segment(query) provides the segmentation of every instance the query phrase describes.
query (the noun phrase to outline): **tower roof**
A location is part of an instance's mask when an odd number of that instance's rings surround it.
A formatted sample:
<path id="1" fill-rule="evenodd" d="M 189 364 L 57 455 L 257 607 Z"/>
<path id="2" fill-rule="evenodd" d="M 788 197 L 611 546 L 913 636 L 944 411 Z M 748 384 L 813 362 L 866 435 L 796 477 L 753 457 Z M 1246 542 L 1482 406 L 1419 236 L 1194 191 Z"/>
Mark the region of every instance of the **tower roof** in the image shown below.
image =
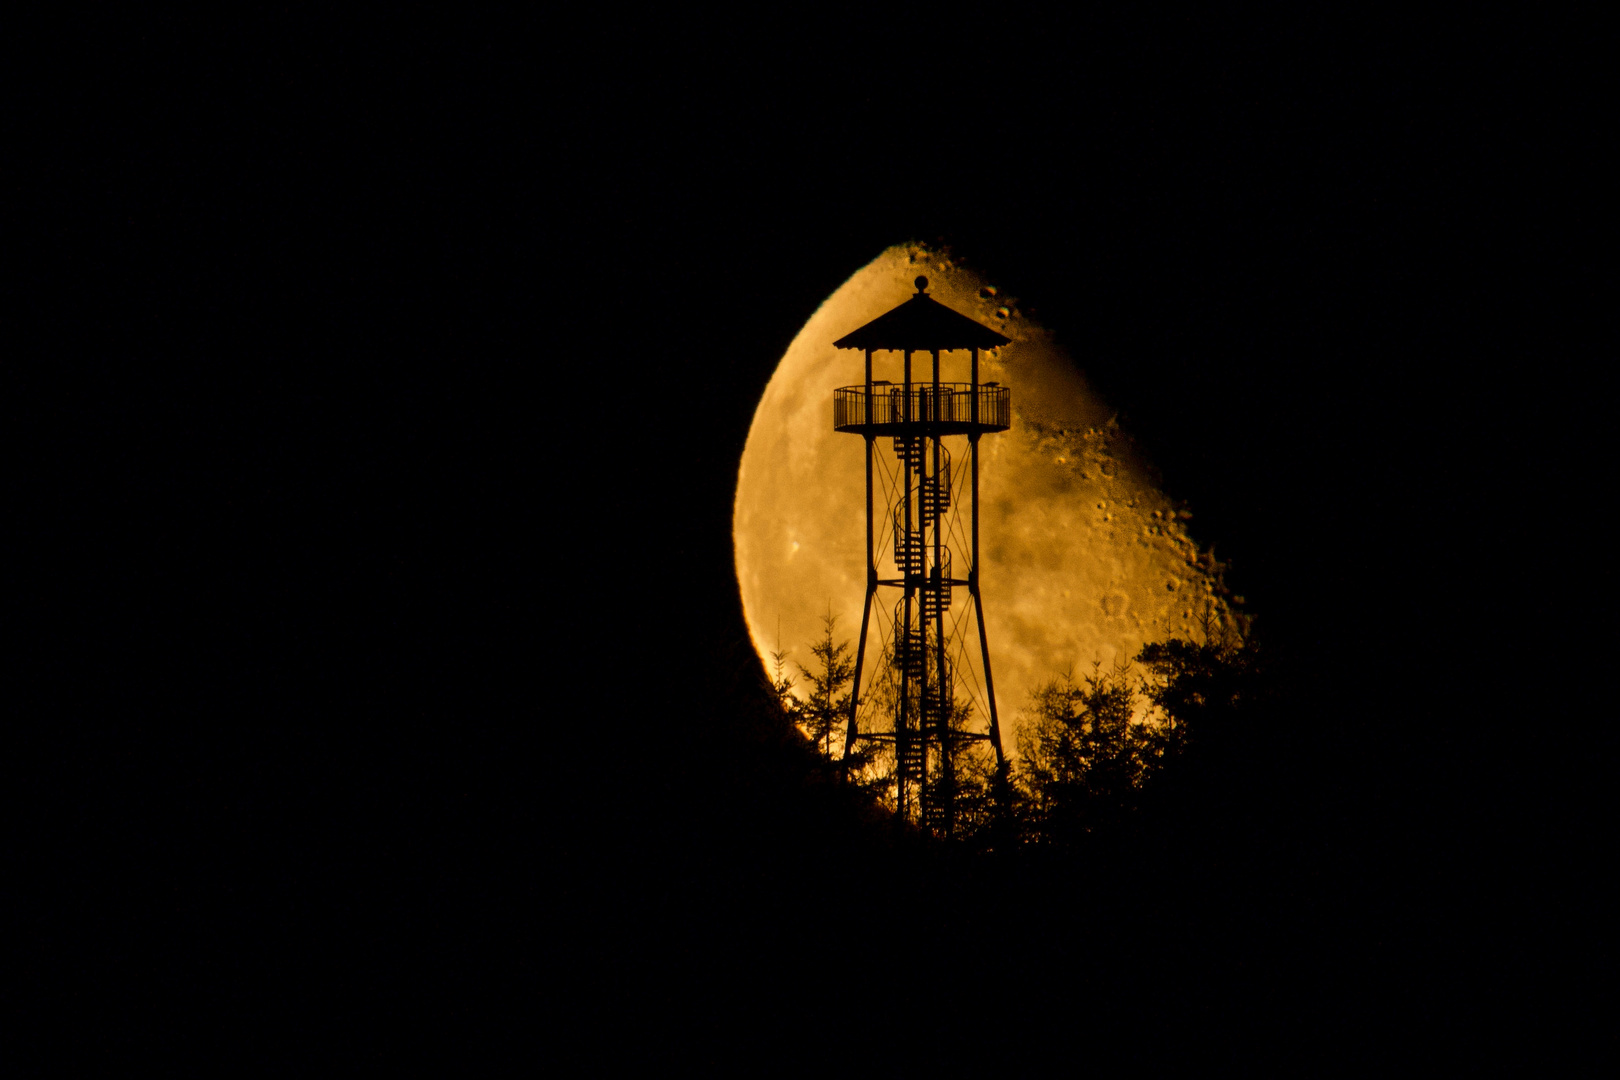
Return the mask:
<path id="1" fill-rule="evenodd" d="M 834 342 L 834 347 L 879 351 L 886 350 L 941 351 L 991 348 L 1011 343 L 1010 339 L 970 318 L 938 302 L 923 292 L 927 285 L 927 277 L 919 276 L 915 282 L 919 292 L 902 304 Z"/>

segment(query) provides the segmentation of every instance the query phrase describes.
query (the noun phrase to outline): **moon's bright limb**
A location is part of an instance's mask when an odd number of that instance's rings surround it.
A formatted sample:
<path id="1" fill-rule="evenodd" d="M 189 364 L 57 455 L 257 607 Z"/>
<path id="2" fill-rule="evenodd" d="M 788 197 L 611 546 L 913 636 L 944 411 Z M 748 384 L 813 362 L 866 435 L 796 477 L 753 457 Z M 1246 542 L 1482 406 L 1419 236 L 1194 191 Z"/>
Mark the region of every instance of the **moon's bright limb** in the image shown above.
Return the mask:
<path id="1" fill-rule="evenodd" d="M 821 616 L 838 616 L 838 637 L 854 641 L 859 631 L 865 584 L 864 440 L 833 430 L 833 390 L 864 381 L 864 356 L 857 350 L 834 350 L 832 342 L 908 299 L 918 272 L 927 273 L 930 294 L 947 306 L 1000 331 L 1014 343 L 982 357 L 980 378 L 1011 387 L 1013 428 L 981 439 L 981 582 L 997 704 L 1009 753 L 1015 745 L 1012 728 L 1030 690 L 1057 674 L 1130 659 L 1145 642 L 1193 634 L 1207 602 L 1224 614 L 1219 566 L 1185 534 L 1186 512 L 1172 503 L 1066 353 L 1010 299 L 941 252 L 914 245 L 892 247 L 852 276 L 813 313 L 783 356 L 756 410 L 740 466 L 734 509 L 736 566 L 749 632 L 763 662 L 779 647 L 798 663 L 811 667 L 810 644 L 822 637 Z M 886 510 L 884 475 L 897 467 L 888 439 L 879 439 L 874 532 L 881 538 Z M 963 690 L 985 710 L 975 628 L 969 616 L 958 628 L 974 673 Z M 898 353 L 876 353 L 873 377 L 901 381 L 902 358 Z M 968 381 L 968 353 L 942 355 L 943 381 Z M 883 623 L 875 609 L 866 658 L 867 673 L 877 664 Z M 914 378 L 929 378 L 930 356 L 914 356 Z M 969 547 L 962 541 L 952 545 L 964 577 Z M 896 593 L 880 589 L 873 608 L 892 607 Z M 894 569 L 880 542 L 879 574 Z M 957 611 L 969 611 L 964 590 L 957 590 Z"/>

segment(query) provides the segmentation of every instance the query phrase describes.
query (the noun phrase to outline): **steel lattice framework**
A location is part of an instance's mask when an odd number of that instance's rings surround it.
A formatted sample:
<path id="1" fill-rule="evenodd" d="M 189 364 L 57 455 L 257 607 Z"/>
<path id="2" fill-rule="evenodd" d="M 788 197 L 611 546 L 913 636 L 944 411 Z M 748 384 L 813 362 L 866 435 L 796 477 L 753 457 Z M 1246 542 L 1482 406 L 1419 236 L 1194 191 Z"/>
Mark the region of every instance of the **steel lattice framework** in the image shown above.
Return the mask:
<path id="1" fill-rule="evenodd" d="M 861 739 L 893 745 L 898 812 L 947 838 L 956 830 L 954 750 L 967 740 L 989 740 L 999 768 L 1004 766 L 980 584 L 979 503 L 979 440 L 984 435 L 1009 429 L 1010 391 L 996 383 L 979 383 L 980 351 L 1011 343 L 1009 339 L 927 296 L 927 278 L 916 278 L 916 296 L 834 343 L 835 347 L 864 350 L 865 384 L 834 391 L 834 430 L 864 436 L 866 457 L 866 587 L 845 746 L 846 763 Z M 966 588 L 976 613 L 989 730 L 975 733 L 953 723 L 958 675 L 951 662 L 946 620 L 956 588 Z M 861 730 L 858 722 L 867 639 L 878 588 L 900 590 L 893 617 L 893 640 L 882 649 L 890 671 L 881 674 L 898 683 L 892 706 L 885 709 L 890 727 Z M 955 576 L 948 538 L 953 510 L 952 457 L 944 440 L 965 435 L 971 482 L 971 526 L 966 577 Z M 881 439 L 891 444 L 899 464 L 899 499 L 892 508 L 874 506 L 874 469 Z M 940 378 L 941 352 L 971 351 L 971 382 L 945 383 Z M 880 577 L 874 543 L 880 513 L 884 531 L 892 527 L 895 577 Z M 899 383 L 873 378 L 873 353 L 886 351 L 903 353 L 903 380 Z M 932 356 L 930 379 L 913 381 L 913 354 Z"/>

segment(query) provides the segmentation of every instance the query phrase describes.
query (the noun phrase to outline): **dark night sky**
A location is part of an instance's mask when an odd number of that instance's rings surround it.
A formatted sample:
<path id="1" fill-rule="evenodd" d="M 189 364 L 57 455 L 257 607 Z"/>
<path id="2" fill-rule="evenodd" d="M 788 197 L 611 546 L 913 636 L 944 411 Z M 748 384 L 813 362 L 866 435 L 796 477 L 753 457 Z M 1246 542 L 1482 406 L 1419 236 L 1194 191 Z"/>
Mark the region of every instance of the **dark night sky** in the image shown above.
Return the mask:
<path id="1" fill-rule="evenodd" d="M 1025 301 L 1058 333 L 1197 517 L 1323 717 L 1297 750 L 1339 795 L 1312 811 L 1351 826 L 1367 875 L 1432 907 L 1549 876 L 1594 796 L 1507 746 L 1559 722 L 1521 677 L 1580 666 L 1588 648 L 1560 604 L 1578 571 L 1543 535 L 1578 482 L 1559 468 L 1597 449 L 1582 427 L 1574 314 L 1596 293 L 1596 240 L 1566 227 L 1592 145 L 1579 70 L 1547 78 L 1537 35 L 1314 24 L 919 28 L 913 20 L 781 51 L 740 30 L 646 25 L 439 26 L 415 15 L 383 27 L 123 25 L 77 38 L 94 76 L 30 91 L 41 183 L 13 232 L 41 252 L 21 299 L 58 365 L 13 369 L 31 440 L 18 473 L 47 598 L 27 660 L 46 767 L 32 777 L 33 835 L 71 899 L 42 939 L 71 963 L 114 963 L 114 984 L 190 987 L 220 966 L 264 987 L 332 968 L 335 999 L 369 1001 L 410 982 L 532 986 L 554 928 L 532 914 L 567 897 L 614 901 L 580 936 L 616 942 L 657 895 L 688 915 L 743 879 L 751 848 L 785 843 L 739 781 L 727 826 L 680 782 L 748 753 L 702 742 L 752 679 L 728 550 L 731 486 L 754 403 L 786 345 L 822 297 L 891 242 L 941 239 Z M 695 855 L 631 865 L 682 828 Z M 251 1024 L 255 994 L 241 989 L 213 1027 Z"/>

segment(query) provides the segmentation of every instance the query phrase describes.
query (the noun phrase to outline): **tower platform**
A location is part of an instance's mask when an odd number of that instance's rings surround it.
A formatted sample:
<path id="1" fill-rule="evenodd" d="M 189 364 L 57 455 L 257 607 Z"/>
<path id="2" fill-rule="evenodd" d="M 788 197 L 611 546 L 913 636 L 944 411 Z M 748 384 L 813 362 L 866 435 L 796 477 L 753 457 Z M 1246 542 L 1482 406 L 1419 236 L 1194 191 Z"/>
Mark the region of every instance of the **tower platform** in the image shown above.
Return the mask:
<path id="1" fill-rule="evenodd" d="M 977 384 L 977 411 L 975 407 L 975 383 L 912 383 L 909 396 L 901 385 L 874 381 L 872 397 L 868 402 L 865 384 L 837 389 L 834 394 L 834 430 L 869 435 L 954 435 L 1001 432 L 1011 427 L 1010 389 L 994 384 Z"/>

